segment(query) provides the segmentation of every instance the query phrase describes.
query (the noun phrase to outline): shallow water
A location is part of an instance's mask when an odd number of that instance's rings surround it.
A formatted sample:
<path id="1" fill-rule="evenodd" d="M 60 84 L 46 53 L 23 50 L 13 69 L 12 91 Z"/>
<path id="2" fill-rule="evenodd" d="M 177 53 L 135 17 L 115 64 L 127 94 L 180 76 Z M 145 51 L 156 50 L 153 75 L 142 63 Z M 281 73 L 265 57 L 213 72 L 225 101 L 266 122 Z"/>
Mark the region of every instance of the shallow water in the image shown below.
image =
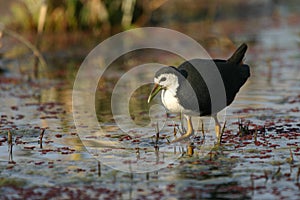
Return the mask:
<path id="1" fill-rule="evenodd" d="M 135 129 L 125 133 L 116 125 L 110 110 L 110 95 L 115 83 L 125 70 L 123 66 L 111 69 L 99 84 L 96 97 L 96 110 L 103 132 L 91 131 L 89 135 L 81 135 L 75 127 L 72 112 L 72 84 L 74 77 L 74 70 L 53 70 L 56 77 L 68 77 L 67 80 L 59 78 L 28 81 L 27 77 L 17 75 L 9 72 L 1 76 L 0 87 L 0 118 L 0 143 L 1 193 L 10 199 L 21 197 L 53 197 L 57 194 L 63 194 L 68 197 L 102 197 L 122 199 L 151 199 L 170 198 L 195 199 L 199 198 L 212 199 L 220 198 L 241 199 L 299 199 L 300 154 L 299 150 L 300 126 L 299 104 L 300 100 L 300 64 L 299 45 L 293 45 L 292 49 L 289 42 L 276 42 L 280 38 L 300 38 L 292 27 L 279 28 L 258 32 L 256 36 L 260 41 L 251 45 L 245 62 L 251 66 L 251 77 L 239 93 L 234 103 L 221 113 L 220 117 L 222 125 L 226 120 L 226 127 L 222 140 L 222 146 L 211 148 L 214 143 L 212 119 L 204 118 L 205 140 L 202 136 L 201 125 L 192 140 L 193 144 L 185 144 L 167 145 L 174 135 L 174 124 L 180 125 L 180 117 L 169 114 L 166 128 L 161 131 L 159 123 L 160 139 L 156 138 L 156 123 L 152 121 L 152 126 Z M 131 116 L 140 127 L 150 123 L 148 112 L 149 106 L 146 102 L 150 87 L 145 86 L 138 89 L 130 101 Z M 8 130 L 12 133 L 13 143 L 12 160 L 9 161 Z M 157 106 L 153 113 L 155 118 L 161 118 L 161 124 L 165 119 L 165 113 Z M 251 129 L 243 134 L 239 134 L 239 119 L 244 128 Z M 38 142 L 41 132 L 45 129 L 41 147 Z M 130 173 L 142 169 L 148 173 Z M 175 58 L 169 55 L 162 58 Z M 211 145 L 207 147 L 202 142 Z M 87 149 L 93 152 L 88 154 Z M 195 123 L 200 121 L 194 119 Z"/>

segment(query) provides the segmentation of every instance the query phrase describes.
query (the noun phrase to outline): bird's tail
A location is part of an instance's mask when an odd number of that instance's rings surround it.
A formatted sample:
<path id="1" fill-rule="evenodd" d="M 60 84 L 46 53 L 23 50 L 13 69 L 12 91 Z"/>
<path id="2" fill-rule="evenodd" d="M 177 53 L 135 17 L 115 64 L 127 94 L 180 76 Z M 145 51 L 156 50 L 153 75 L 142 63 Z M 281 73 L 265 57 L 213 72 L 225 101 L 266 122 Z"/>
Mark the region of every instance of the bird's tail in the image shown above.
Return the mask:
<path id="1" fill-rule="evenodd" d="M 227 61 L 231 63 L 237 64 L 241 64 L 244 57 L 245 53 L 246 52 L 248 47 L 247 46 L 245 43 L 241 44 L 240 46 L 234 53 Z"/>

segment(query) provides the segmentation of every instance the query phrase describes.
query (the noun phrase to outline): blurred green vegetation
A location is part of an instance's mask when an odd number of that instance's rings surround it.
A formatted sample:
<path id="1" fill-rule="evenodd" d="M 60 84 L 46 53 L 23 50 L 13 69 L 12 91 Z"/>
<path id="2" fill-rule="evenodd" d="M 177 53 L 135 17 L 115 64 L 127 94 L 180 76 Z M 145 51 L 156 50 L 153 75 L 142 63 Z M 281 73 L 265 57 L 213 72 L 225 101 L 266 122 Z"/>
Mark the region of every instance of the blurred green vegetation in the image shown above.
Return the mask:
<path id="1" fill-rule="evenodd" d="M 238 18 L 244 13 L 241 8 L 249 5 L 241 0 L 236 1 L 232 0 L 223 1 L 220 7 L 220 0 L 200 0 L 194 1 L 188 0 L 182 1 L 160 0 L 58 0 L 14 0 L 10 6 L 11 16 L 5 20 L 5 24 L 14 29 L 20 31 L 34 31 L 38 29 L 42 6 L 46 7 L 47 11 L 44 23 L 45 32 L 65 32 L 77 30 L 87 30 L 98 31 L 110 34 L 114 33 L 134 27 L 139 27 L 147 25 L 154 25 L 168 21 L 184 23 L 190 20 L 211 22 L 228 14 L 233 15 Z M 159 8 L 164 7 L 163 10 Z"/>
<path id="2" fill-rule="evenodd" d="M 226 48 L 234 48 L 233 41 L 254 42 L 257 40 L 256 35 L 256 31 L 271 27 L 291 25 L 298 25 L 299 17 L 299 6 L 297 0 L 271 0 L 265 1 L 223 0 L 58 0 L 14 0 L 8 1 L 4 0 L 0 0 L 1 5 L 7 4 L 6 8 L 0 6 L 0 12 L 3 16 L 4 11 L 9 11 L 9 15 L 0 18 L 7 28 L 28 37 L 32 41 L 32 34 L 38 33 L 38 37 L 35 41 L 36 46 L 46 49 L 55 48 L 59 49 L 71 44 L 77 45 L 76 42 L 81 40 L 84 36 L 84 42 L 87 46 L 98 41 L 125 30 L 137 27 L 150 26 L 156 26 L 170 28 L 187 34 L 193 38 L 201 42 L 206 48 L 209 46 L 218 46 L 217 49 Z M 42 33 L 46 33 L 48 40 L 42 40 Z M 58 42 L 54 46 L 51 42 L 53 39 Z M 82 50 L 84 44 L 80 44 Z"/>
<path id="3" fill-rule="evenodd" d="M 151 12 L 164 4 L 168 0 L 154 0 L 150 1 L 136 0 L 64 0 L 60 1 L 54 0 L 24 0 L 22 1 L 13 1 L 10 6 L 11 16 L 4 19 L 5 24 L 9 27 L 19 31 L 36 31 L 40 23 L 41 11 L 43 6 L 46 7 L 46 12 L 47 12 L 44 23 L 44 32 L 65 32 L 77 30 L 88 30 L 105 32 L 109 34 L 136 26 L 143 26 L 150 18 Z"/>
<path id="4" fill-rule="evenodd" d="M 108 15 L 108 11 L 109 7 L 106 7 L 105 2 L 97 0 L 84 1 L 76 0 L 65 0 L 61 1 L 51 0 L 44 1 L 36 0 L 26 0 L 22 1 L 16 1 L 11 5 L 10 9 L 13 16 L 5 20 L 6 24 L 11 27 L 20 31 L 32 31 L 37 29 L 40 14 L 40 10 L 43 4 L 47 6 L 47 12 L 45 22 L 45 32 L 53 32 L 70 31 L 80 29 L 100 29 L 105 24 L 109 21 Z M 109 6 L 116 4 L 115 1 L 107 1 Z M 114 9 L 118 10 L 119 5 L 114 5 Z M 112 10 L 111 13 L 117 12 Z"/>
<path id="5" fill-rule="evenodd" d="M 293 0 L 246 1 L 240 0 L 228 0 L 224 1 L 218 0 L 127 0 L 28 0 L 12 0 L 9 6 L 10 15 L 4 19 L 1 19 L 6 25 L 14 30 L 23 31 L 36 31 L 40 23 L 43 22 L 43 27 L 45 32 L 65 32 L 77 30 L 89 30 L 111 34 L 135 27 L 139 27 L 147 25 L 156 25 L 164 23 L 178 24 L 182 25 L 192 21 L 198 23 L 202 21 L 206 22 L 205 26 L 209 25 L 213 22 L 226 19 L 242 19 L 246 20 L 253 19 L 264 16 L 271 17 L 279 4 L 285 4 L 292 8 L 298 8 L 297 1 Z M 41 20 L 42 9 L 46 7 L 46 12 L 45 21 Z M 1 11 L 6 11 L 2 7 Z"/>

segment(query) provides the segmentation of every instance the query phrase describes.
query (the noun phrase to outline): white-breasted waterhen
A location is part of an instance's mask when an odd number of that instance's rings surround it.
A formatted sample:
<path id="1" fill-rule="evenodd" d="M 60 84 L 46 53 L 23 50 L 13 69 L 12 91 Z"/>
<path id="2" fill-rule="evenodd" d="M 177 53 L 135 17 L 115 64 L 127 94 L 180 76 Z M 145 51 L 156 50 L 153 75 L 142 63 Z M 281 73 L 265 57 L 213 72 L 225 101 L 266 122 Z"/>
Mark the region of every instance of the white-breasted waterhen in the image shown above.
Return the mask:
<path id="1" fill-rule="evenodd" d="M 148 99 L 148 103 L 162 90 L 161 97 L 163 105 L 171 112 L 183 114 L 187 120 L 187 131 L 181 137 L 174 140 L 171 142 L 177 142 L 190 137 L 194 132 L 191 119 L 191 116 L 212 116 L 215 121 L 215 127 L 217 136 L 220 142 L 221 128 L 217 118 L 217 113 L 232 103 L 239 90 L 244 84 L 250 75 L 250 70 L 248 65 L 243 63 L 243 59 L 247 48 L 247 44 L 242 44 L 233 54 L 228 60 L 214 59 L 194 59 L 184 62 L 177 68 L 172 66 L 164 67 L 157 71 L 154 78 L 154 83 L 155 85 L 150 94 Z M 213 103 L 211 94 L 212 90 L 216 91 L 220 90 L 220 96 L 222 92 L 220 85 L 214 85 L 214 81 L 217 81 L 217 77 L 220 77 L 225 97 L 219 98 L 214 98 L 214 101 L 224 98 L 224 103 L 221 102 Z M 211 70 L 214 66 L 215 71 Z"/>

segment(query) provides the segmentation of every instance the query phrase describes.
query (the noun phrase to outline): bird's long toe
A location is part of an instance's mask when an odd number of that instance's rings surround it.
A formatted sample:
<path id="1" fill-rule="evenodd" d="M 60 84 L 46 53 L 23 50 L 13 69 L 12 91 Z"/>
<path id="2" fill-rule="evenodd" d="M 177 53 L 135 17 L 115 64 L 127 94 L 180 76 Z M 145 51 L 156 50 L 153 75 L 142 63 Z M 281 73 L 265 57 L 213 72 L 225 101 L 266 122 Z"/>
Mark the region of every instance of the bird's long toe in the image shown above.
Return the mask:
<path id="1" fill-rule="evenodd" d="M 186 133 L 175 139 L 170 142 L 172 143 L 181 142 L 182 141 L 190 138 L 190 135 L 191 137 L 194 133 L 194 131 L 192 130 L 188 130 Z"/>

